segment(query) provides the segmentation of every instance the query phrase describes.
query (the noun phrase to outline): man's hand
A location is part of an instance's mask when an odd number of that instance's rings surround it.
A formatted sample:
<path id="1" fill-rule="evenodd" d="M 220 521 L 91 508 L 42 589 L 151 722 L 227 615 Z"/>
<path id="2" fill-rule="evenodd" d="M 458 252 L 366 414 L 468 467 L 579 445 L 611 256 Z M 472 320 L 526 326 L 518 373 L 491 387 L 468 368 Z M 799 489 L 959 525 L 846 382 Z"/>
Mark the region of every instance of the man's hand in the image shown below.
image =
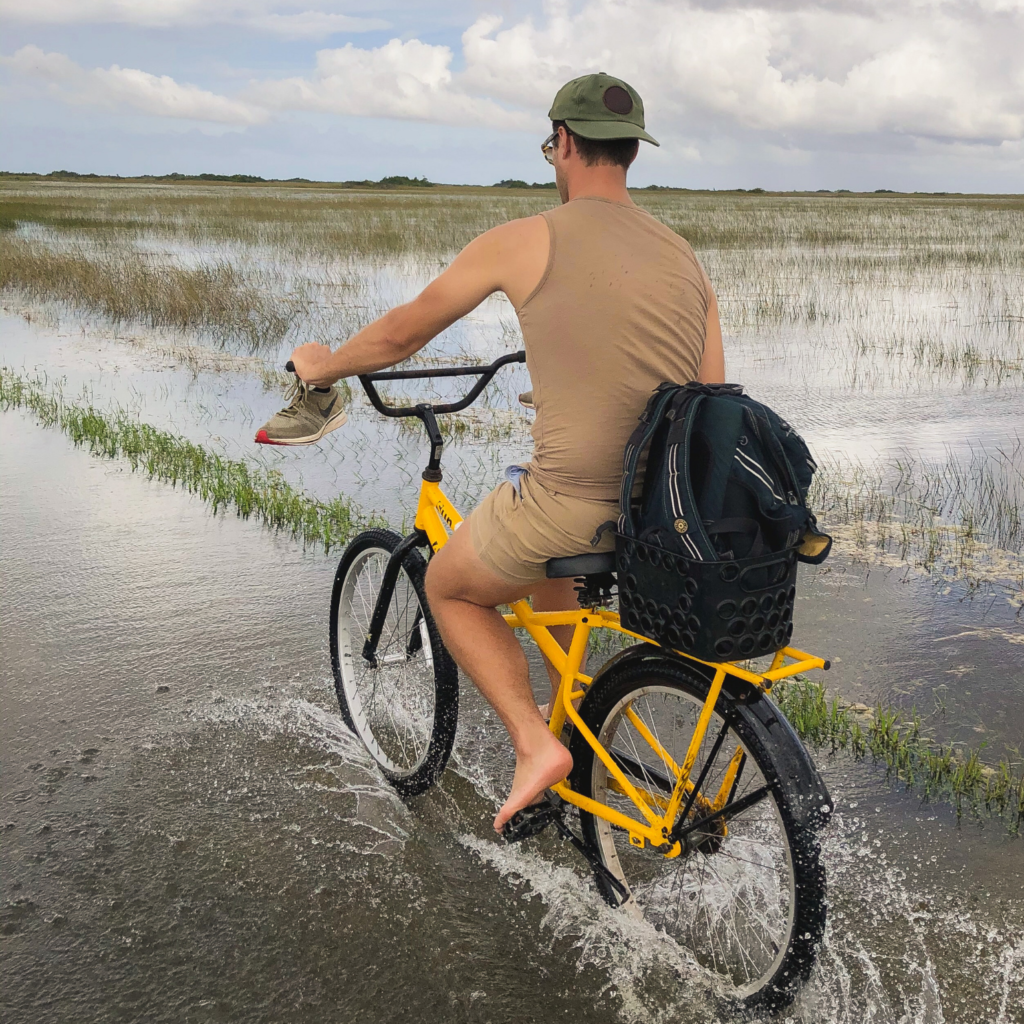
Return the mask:
<path id="1" fill-rule="evenodd" d="M 330 347 L 316 342 L 309 342 L 294 349 L 291 358 L 297 375 L 308 385 L 316 387 L 329 387 L 337 381 L 340 375 L 333 369 L 335 361 Z"/>

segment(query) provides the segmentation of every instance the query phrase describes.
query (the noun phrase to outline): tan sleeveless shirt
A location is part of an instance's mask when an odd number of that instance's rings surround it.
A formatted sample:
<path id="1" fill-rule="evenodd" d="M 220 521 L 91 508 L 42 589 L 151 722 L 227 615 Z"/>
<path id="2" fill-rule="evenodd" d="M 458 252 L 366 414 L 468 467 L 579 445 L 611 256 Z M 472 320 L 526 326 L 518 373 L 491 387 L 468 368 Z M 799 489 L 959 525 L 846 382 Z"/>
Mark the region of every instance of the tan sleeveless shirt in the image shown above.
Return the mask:
<path id="1" fill-rule="evenodd" d="M 608 500 L 618 498 L 625 445 L 654 388 L 663 381 L 683 383 L 696 378 L 703 353 L 708 304 L 705 276 L 689 244 L 649 214 L 633 206 L 599 198 L 581 197 L 543 214 L 549 227 L 550 249 L 545 275 L 517 312 L 524 339 L 535 402 L 534 453 L 529 468 L 535 480 L 550 491 L 576 497 Z"/>

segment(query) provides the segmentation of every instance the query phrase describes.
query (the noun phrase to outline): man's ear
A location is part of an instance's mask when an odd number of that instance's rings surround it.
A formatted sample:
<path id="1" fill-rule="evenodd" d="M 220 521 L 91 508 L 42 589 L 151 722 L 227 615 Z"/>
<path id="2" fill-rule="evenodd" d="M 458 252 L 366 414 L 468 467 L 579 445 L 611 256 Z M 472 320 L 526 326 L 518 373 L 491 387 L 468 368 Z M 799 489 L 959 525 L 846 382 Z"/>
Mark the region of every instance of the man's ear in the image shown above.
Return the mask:
<path id="1" fill-rule="evenodd" d="M 572 135 L 563 127 L 559 127 L 559 143 L 561 147 L 564 143 L 565 148 L 562 152 L 563 159 L 567 158 L 571 156 L 575 148 Z"/>
<path id="2" fill-rule="evenodd" d="M 639 138 L 634 143 L 634 148 L 632 156 L 630 158 L 629 163 L 630 167 L 637 157 L 639 150 Z"/>

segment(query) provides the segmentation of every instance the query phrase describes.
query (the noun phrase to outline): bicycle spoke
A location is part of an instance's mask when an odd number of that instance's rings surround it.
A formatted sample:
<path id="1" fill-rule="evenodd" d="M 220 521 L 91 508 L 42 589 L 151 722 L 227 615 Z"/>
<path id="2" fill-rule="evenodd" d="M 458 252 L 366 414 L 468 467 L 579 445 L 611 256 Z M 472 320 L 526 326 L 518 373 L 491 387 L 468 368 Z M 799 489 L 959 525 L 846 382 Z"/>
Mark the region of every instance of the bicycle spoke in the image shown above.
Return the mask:
<path id="1" fill-rule="evenodd" d="M 419 628 L 422 617 L 418 596 L 404 568 L 400 569 L 383 622 L 377 648 L 377 668 L 371 668 L 362 658 L 362 645 L 369 630 L 390 556 L 390 552 L 370 548 L 351 568 L 351 584 L 343 596 L 344 607 L 338 612 L 350 624 L 347 635 L 347 671 L 350 706 L 364 731 L 360 734 L 375 757 L 393 770 L 412 770 L 426 754 L 433 728 L 434 704 L 433 666 L 427 661 L 424 643 L 411 650 L 411 630 Z"/>
<path id="2" fill-rule="evenodd" d="M 598 820 L 597 833 L 606 864 L 620 864 L 618 874 L 632 890 L 638 905 L 652 924 L 691 948 L 703 966 L 740 988 L 758 987 L 788 946 L 793 890 L 787 856 L 789 848 L 768 787 L 731 724 L 715 713 L 700 743 L 691 772 L 692 785 L 675 820 L 684 849 L 676 858 L 665 858 L 665 849 L 630 847 L 627 833 Z M 674 782 L 651 767 L 652 748 L 625 714 L 629 706 L 664 753 L 653 761 L 667 766 L 666 756 L 682 765 L 701 711 L 701 700 L 680 690 L 651 687 L 623 699 L 601 730 L 602 741 L 625 773 L 655 796 L 669 793 Z M 720 789 L 737 748 L 744 750 L 742 777 L 735 778 L 726 806 L 709 814 L 709 803 Z M 632 816 L 636 813 L 631 799 L 611 790 L 606 770 L 600 799 Z"/>

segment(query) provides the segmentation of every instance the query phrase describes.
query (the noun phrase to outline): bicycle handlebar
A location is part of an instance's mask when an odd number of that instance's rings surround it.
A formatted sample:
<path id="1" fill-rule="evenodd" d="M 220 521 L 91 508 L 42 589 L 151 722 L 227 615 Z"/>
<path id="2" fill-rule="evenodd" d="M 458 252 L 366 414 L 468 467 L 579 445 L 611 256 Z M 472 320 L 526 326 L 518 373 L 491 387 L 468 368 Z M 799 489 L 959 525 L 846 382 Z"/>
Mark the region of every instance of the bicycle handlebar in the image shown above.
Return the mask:
<path id="1" fill-rule="evenodd" d="M 526 354 L 523 350 L 500 357 L 488 365 L 449 367 L 421 370 L 381 371 L 357 376 L 371 403 L 378 412 L 390 417 L 421 416 L 423 408 L 428 408 L 435 414 L 458 412 L 472 404 L 501 367 L 511 363 L 524 363 Z M 464 376 L 478 375 L 479 379 L 465 396 L 457 402 L 437 405 L 389 406 L 383 400 L 373 383 L 383 380 L 401 380 Z M 294 364 L 289 360 L 285 367 L 287 371 L 294 372 Z"/>

